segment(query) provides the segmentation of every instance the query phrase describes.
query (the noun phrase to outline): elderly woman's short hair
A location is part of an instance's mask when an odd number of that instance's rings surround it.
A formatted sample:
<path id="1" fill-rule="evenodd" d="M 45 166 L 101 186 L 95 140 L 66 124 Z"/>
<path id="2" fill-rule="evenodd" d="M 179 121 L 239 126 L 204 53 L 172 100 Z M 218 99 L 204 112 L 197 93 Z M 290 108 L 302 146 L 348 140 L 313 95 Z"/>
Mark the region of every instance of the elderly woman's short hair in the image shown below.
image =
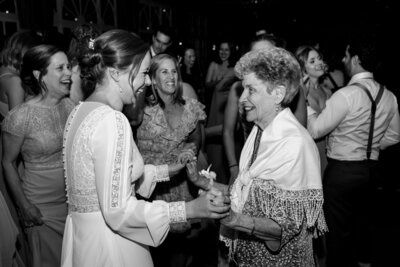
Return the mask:
<path id="1" fill-rule="evenodd" d="M 282 48 L 274 48 L 272 49 L 262 49 L 255 51 L 251 51 L 242 56 L 236 65 L 235 68 L 236 75 L 243 80 L 243 76 L 252 73 L 254 73 L 257 78 L 268 83 L 267 91 L 271 93 L 273 88 L 280 85 L 286 87 L 286 93 L 284 99 L 281 104 L 284 108 L 290 104 L 297 93 L 301 84 L 301 69 L 299 64 L 295 57 L 288 51 Z"/>

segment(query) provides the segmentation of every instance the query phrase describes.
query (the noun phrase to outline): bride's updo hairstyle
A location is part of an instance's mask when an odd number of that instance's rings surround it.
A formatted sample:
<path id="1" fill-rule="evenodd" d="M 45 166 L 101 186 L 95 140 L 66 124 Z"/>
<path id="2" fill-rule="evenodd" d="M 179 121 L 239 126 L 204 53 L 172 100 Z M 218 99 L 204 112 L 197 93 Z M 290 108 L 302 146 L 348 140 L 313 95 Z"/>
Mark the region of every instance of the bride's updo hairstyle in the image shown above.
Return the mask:
<path id="1" fill-rule="evenodd" d="M 101 84 L 105 76 L 105 72 L 108 67 L 114 68 L 122 72 L 130 69 L 130 81 L 131 85 L 140 68 L 140 65 L 148 50 L 148 46 L 137 34 L 123 30 L 115 29 L 104 33 L 95 39 L 93 44 L 86 56 L 82 59 L 81 66 L 82 89 L 86 95 L 90 95 L 94 90 L 97 84 Z"/>

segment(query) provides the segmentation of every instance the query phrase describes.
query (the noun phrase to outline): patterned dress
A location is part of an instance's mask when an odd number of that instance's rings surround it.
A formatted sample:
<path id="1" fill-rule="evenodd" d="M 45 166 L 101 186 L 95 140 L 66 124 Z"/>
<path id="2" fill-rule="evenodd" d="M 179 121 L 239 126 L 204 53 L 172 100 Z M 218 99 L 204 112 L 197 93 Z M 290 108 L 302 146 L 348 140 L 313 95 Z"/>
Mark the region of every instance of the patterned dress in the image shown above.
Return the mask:
<path id="1" fill-rule="evenodd" d="M 203 110 L 204 106 L 195 99 L 185 98 L 185 102 L 184 109 L 178 127 L 172 130 L 168 124 L 162 108 L 158 105 L 145 108 L 143 121 L 137 132 L 138 146 L 144 160 L 145 164 L 152 164 L 156 165 L 167 164 L 172 164 L 177 162 L 178 156 L 186 143 L 189 136 L 196 128 L 198 122 L 205 120 L 206 116 Z M 167 183 L 158 183 L 155 189 L 152 198 L 169 202 L 183 200 L 187 201 L 193 199 L 187 182 L 187 178 L 184 171 Z M 190 222 L 171 225 L 171 232 L 184 232 L 190 228 Z"/>
<path id="2" fill-rule="evenodd" d="M 69 98 L 65 98 L 55 106 L 51 107 L 47 107 L 41 106 L 27 102 L 11 110 L 3 121 L 2 130 L 12 135 L 25 138 L 20 151 L 24 162 L 25 170 L 22 176 L 22 187 L 25 195 L 30 202 L 38 208 L 43 216 L 44 225 L 27 228 L 27 233 L 33 256 L 33 266 L 60 266 L 62 240 L 67 210 L 65 191 L 65 184 L 63 172 L 62 152 L 63 132 L 68 116 L 75 105 Z"/>

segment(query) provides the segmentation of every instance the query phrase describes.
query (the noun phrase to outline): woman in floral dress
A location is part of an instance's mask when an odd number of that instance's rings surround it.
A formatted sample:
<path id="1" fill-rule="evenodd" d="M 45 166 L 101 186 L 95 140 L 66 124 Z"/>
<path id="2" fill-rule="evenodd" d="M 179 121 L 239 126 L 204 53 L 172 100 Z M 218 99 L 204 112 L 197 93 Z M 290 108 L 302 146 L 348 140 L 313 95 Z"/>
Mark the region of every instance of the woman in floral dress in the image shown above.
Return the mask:
<path id="1" fill-rule="evenodd" d="M 153 91 L 158 101 L 157 105 L 145 107 L 143 121 L 137 132 L 138 147 L 143 157 L 145 164 L 171 164 L 181 161 L 180 154 L 189 151 L 197 153 L 201 145 L 201 135 L 200 124 L 206 117 L 203 104 L 194 99 L 183 96 L 182 82 L 178 62 L 172 56 L 164 54 L 153 57 L 150 67 Z M 172 225 L 169 236 L 164 244 L 152 252 L 156 267 L 158 262 L 162 266 L 185 266 L 191 259 L 191 250 L 188 236 L 193 234 L 193 228 L 200 224 L 199 220 L 194 220 L 183 223 Z M 206 188 L 208 184 L 205 180 L 188 182 L 188 177 L 185 172 L 181 172 L 168 182 L 158 183 L 151 198 L 170 202 L 175 201 L 190 200 L 197 194 L 198 186 Z"/>

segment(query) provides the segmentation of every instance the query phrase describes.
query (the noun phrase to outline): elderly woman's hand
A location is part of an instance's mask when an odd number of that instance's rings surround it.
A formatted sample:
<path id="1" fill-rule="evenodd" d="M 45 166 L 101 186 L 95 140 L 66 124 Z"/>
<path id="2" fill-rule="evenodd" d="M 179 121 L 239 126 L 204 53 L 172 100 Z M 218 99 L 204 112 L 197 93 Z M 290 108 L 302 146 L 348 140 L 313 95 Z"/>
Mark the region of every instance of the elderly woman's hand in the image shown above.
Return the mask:
<path id="1" fill-rule="evenodd" d="M 213 182 L 213 187 L 217 189 L 223 193 L 225 197 L 226 195 L 228 198 L 230 194 L 229 189 L 229 185 L 224 184 L 216 182 Z"/>
<path id="2" fill-rule="evenodd" d="M 230 228 L 234 228 L 239 225 L 240 225 L 240 214 L 237 213 L 232 210 L 230 210 L 229 216 L 225 218 L 220 221 L 222 225 L 223 225 Z"/>

